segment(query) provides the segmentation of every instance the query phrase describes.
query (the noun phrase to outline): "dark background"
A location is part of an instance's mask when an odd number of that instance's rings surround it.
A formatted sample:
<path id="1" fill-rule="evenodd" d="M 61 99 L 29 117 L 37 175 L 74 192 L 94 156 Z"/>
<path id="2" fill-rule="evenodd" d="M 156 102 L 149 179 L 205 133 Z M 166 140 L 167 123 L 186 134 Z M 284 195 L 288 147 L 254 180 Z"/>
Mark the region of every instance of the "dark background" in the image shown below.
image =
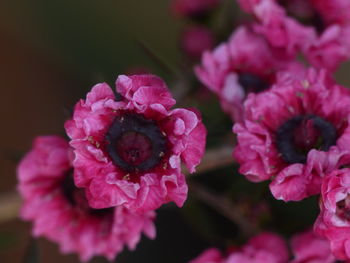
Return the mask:
<path id="1" fill-rule="evenodd" d="M 170 72 L 181 64 L 184 57 L 178 46 L 178 36 L 184 26 L 189 22 L 172 16 L 169 11 L 169 1 L 163 0 L 83 0 L 45 0 L 15 1 L 5 0 L 0 3 L 0 138 L 0 193 L 5 194 L 14 190 L 16 183 L 15 165 L 22 154 L 30 149 L 32 139 L 37 135 L 64 134 L 63 124 L 76 101 L 87 93 L 94 84 L 105 81 L 113 86 L 117 75 L 145 69 L 162 77 L 177 95 L 179 92 L 175 76 Z M 191 196 L 185 207 L 181 210 L 172 205 L 165 206 L 159 210 L 156 223 L 158 233 L 156 241 L 150 241 L 144 238 L 135 252 L 123 252 L 116 261 L 122 263 L 136 262 L 173 263 L 187 262 L 205 248 L 211 245 L 224 247 L 233 242 L 239 233 L 236 226 Z M 289 205 L 271 199 L 267 190 L 267 184 L 250 184 L 241 176 L 234 176 L 236 167 L 232 166 L 203 175 L 195 180 L 221 193 L 226 192 L 235 197 L 251 198 L 251 193 L 260 191 L 271 207 L 272 212 L 268 212 L 266 228 L 279 231 L 287 237 L 294 231 L 299 231 L 312 224 L 318 211 L 316 198 Z M 33 242 L 30 237 L 30 224 L 16 219 L 0 224 L 0 262 L 37 262 L 61 263 L 79 262 L 75 255 L 60 255 L 57 246 L 43 239 Z M 195 106 L 200 108 L 209 131 L 208 148 L 224 143 L 221 138 L 226 134 L 232 142 L 231 124 L 227 117 L 222 113 L 214 96 L 206 99 L 204 104 L 194 93 L 182 102 L 185 106 Z M 350 86 L 348 66 L 343 66 L 337 75 L 340 83 Z M 158 55 L 158 59 L 153 59 L 148 50 Z M 91 262 L 107 262 L 101 258 L 96 258 Z M 224 6 L 219 10 L 231 12 Z M 35 250 L 34 257 L 27 255 Z M 236 7 L 231 13 L 238 12 Z M 161 66 L 163 62 L 168 66 Z"/>

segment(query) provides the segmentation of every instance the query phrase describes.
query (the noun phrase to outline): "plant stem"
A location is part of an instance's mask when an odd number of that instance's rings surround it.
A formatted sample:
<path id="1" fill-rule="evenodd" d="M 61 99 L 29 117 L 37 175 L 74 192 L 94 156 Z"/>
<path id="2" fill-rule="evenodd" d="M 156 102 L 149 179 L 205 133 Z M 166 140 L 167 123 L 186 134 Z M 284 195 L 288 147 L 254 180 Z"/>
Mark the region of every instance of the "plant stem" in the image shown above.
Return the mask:
<path id="1" fill-rule="evenodd" d="M 190 193 L 191 193 L 197 198 L 225 217 L 238 226 L 242 234 L 246 239 L 254 235 L 259 231 L 256 225 L 252 223 L 246 218 L 230 199 L 226 197 L 210 191 L 203 186 L 197 183 L 191 181 L 189 184 Z"/>
<path id="2" fill-rule="evenodd" d="M 202 159 L 201 163 L 197 166 L 196 171 L 197 172 L 193 175 L 204 173 L 218 168 L 227 166 L 234 163 L 234 160 L 232 154 L 233 146 L 224 146 L 219 148 L 213 149 L 207 151 Z M 185 172 L 186 175 L 191 176 L 188 172 Z"/>
<path id="3" fill-rule="evenodd" d="M 15 192 L 7 192 L 9 193 L 1 194 L 0 197 L 0 223 L 4 223 L 17 217 L 21 202 L 19 195 Z"/>

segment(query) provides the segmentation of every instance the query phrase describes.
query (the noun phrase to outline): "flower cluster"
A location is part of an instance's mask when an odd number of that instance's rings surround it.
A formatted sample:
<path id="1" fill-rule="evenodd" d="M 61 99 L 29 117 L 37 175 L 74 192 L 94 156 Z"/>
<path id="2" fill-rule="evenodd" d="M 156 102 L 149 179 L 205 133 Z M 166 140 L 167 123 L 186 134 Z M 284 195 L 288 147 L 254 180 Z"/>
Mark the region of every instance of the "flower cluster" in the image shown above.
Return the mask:
<path id="1" fill-rule="evenodd" d="M 118 76 L 116 93 L 105 83 L 94 86 L 85 99 L 76 104 L 72 120 L 67 121 L 65 125 L 68 134 L 71 139 L 69 143 L 57 136 L 38 137 L 34 142 L 33 149 L 24 157 L 18 168 L 19 190 L 24 200 L 21 214 L 23 219 L 32 220 L 34 224 L 33 236 L 43 236 L 60 244 L 63 253 L 77 252 L 84 262 L 96 255 L 104 255 L 111 260 L 127 245 L 132 250 L 139 241 L 142 231 L 150 238 L 155 238 L 155 228 L 153 224 L 156 209 L 166 202 L 174 201 L 178 206 L 182 206 L 187 196 L 187 184 L 181 170 L 181 161 L 185 164 L 190 172 L 194 172 L 204 152 L 206 131 L 198 112 L 193 109 L 171 109 L 175 102 L 163 81 L 158 77 L 151 75 Z M 117 101 L 115 93 L 119 96 Z"/>
<path id="2" fill-rule="evenodd" d="M 181 47 L 186 56 L 185 67 L 202 58 L 193 70 L 200 82 L 216 95 L 224 112 L 229 115 L 234 124 L 232 129 L 237 138 L 233 156 L 239 167 L 239 172 L 252 182 L 270 181 L 269 188 L 275 199 L 286 201 L 300 201 L 318 194 L 320 211 L 313 230 L 292 236 L 289 249 L 283 238 L 273 233 L 265 232 L 252 238 L 243 246 L 230 248 L 226 254 L 215 248 L 208 249 L 189 263 L 325 263 L 350 262 L 350 90 L 336 82 L 333 74 L 343 62 L 350 58 L 350 0 L 237 0 L 239 6 L 252 17 L 250 21 L 238 25 L 227 40 L 214 47 L 219 32 L 212 33 L 210 16 L 219 4 L 220 0 L 173 0 L 171 8 L 174 14 L 184 17 L 192 24 L 182 32 Z M 106 82 L 95 85 L 88 94 L 75 105 L 73 115 L 64 125 L 69 141 L 57 136 L 42 136 L 35 139 L 32 149 L 18 165 L 18 189 L 24 201 L 21 213 L 23 219 L 33 221 L 33 235 L 46 237 L 58 243 L 63 253 L 77 252 L 83 262 L 96 255 L 103 255 L 112 261 L 126 245 L 131 251 L 135 248 L 142 234 L 154 240 L 156 233 L 153 222 L 156 215 L 155 210 L 172 201 L 181 208 L 187 198 L 188 188 L 182 166 L 193 174 L 204 153 L 207 133 L 198 110 L 190 108 L 173 108 L 176 102 L 162 79 L 153 75 L 121 75 L 117 78 L 115 91 Z M 241 217 L 226 212 L 226 194 L 214 199 L 200 192 L 203 198 L 240 225 Z M 187 78 L 187 72 L 180 77 Z M 214 204 L 222 200 L 224 204 Z"/>
<path id="3" fill-rule="evenodd" d="M 255 182 L 271 180 L 270 189 L 275 198 L 286 201 L 299 201 L 312 195 L 321 194 L 320 204 L 321 212 L 315 226 L 316 233 L 323 237 L 329 239 L 331 250 L 338 259 L 346 260 L 350 259 L 349 246 L 347 242 L 350 238 L 349 213 L 350 209 L 348 197 L 350 192 L 347 167 L 350 162 L 350 150 L 349 146 L 350 130 L 349 123 L 350 111 L 350 95 L 348 89 L 336 84 L 329 74 L 325 71 L 317 71 L 310 69 L 302 78 L 289 75 L 279 78 L 269 90 L 256 94 L 250 93 L 244 104 L 244 116 L 243 121 L 234 125 L 233 130 L 237 135 L 237 145 L 234 150 L 234 157 L 240 165 L 240 172 L 246 176 L 248 180 Z"/>
<path id="4" fill-rule="evenodd" d="M 263 35 L 273 46 L 286 49 L 289 53 L 294 54 L 298 52 L 303 52 L 311 64 L 316 67 L 336 70 L 340 63 L 345 61 L 350 58 L 350 14 L 348 11 L 350 8 L 350 2 L 346 0 L 242 0 L 238 0 L 242 9 L 249 13 L 254 15 L 258 23 L 255 26 L 256 30 Z"/>
<path id="5" fill-rule="evenodd" d="M 350 0 L 324 0 L 320 1 L 294 0 L 238 0 L 239 6 L 253 17 L 252 21 L 236 28 L 227 42 L 221 43 L 215 50 L 203 52 L 201 64 L 194 68 L 196 75 L 203 84 L 217 95 L 224 112 L 228 113 L 234 122 L 233 131 L 238 137 L 233 156 L 240 166 L 238 171 L 252 182 L 260 182 L 270 180 L 270 189 L 274 198 L 285 201 L 300 201 L 313 195 L 321 194 L 321 212 L 315 226 L 316 233 L 329 240 L 332 252 L 340 260 L 350 259 L 350 247 L 347 243 L 350 238 L 350 206 L 348 184 L 346 179 L 349 172 L 346 167 L 350 164 L 350 93 L 348 89 L 336 83 L 332 75 L 342 62 L 350 58 Z M 307 69 L 298 59 L 300 54 L 312 68 Z"/>
<path id="6" fill-rule="evenodd" d="M 250 239 L 247 244 L 239 248 L 236 248 L 224 255 L 218 249 L 212 248 L 205 251 L 195 259 L 188 263 L 270 263 L 337 263 L 336 259 L 332 254 L 327 240 L 315 236 L 312 230 L 292 236 L 291 245 L 293 256 L 291 260 L 290 258 L 286 242 L 277 234 L 266 232 L 258 235 Z"/>

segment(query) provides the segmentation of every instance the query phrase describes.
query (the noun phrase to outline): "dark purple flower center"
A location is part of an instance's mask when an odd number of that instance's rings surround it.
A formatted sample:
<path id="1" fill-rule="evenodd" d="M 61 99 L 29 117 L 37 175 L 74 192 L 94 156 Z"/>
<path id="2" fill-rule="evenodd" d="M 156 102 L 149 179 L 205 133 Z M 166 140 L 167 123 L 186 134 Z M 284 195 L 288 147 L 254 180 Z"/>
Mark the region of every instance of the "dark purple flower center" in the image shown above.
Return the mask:
<path id="1" fill-rule="evenodd" d="M 251 92 L 256 93 L 263 91 L 269 88 L 270 86 L 270 84 L 258 76 L 251 73 L 240 73 L 238 76 L 238 81 L 239 83 L 247 93 Z"/>
<path id="2" fill-rule="evenodd" d="M 88 204 L 88 202 L 85 195 L 85 191 L 82 189 L 76 187 L 74 183 L 73 176 L 73 168 L 66 173 L 66 174 L 61 183 L 61 189 L 66 200 L 75 208 L 89 215 L 96 216 L 112 216 L 113 214 L 113 208 L 95 209 L 91 208 Z"/>
<path id="3" fill-rule="evenodd" d="M 278 0 L 278 3 L 286 9 L 288 14 L 296 19 L 301 23 L 305 25 L 314 27 L 319 34 L 320 34 L 325 30 L 326 26 L 320 13 L 318 12 L 310 1 L 306 0 Z"/>
<path id="4" fill-rule="evenodd" d="M 276 132 L 276 143 L 278 151 L 280 152 L 284 161 L 291 164 L 296 163 L 306 163 L 307 155 L 311 149 L 315 149 L 324 151 L 328 151 L 330 147 L 336 143 L 337 135 L 336 128 L 329 122 L 318 116 L 307 114 L 309 115 L 299 115 L 288 120 L 279 127 Z"/>
<path id="5" fill-rule="evenodd" d="M 209 11 L 204 8 L 196 10 L 191 10 L 187 12 L 187 15 L 194 20 L 198 21 L 199 22 L 205 22 L 209 17 Z"/>
<path id="6" fill-rule="evenodd" d="M 148 137 L 141 133 L 133 131 L 125 132 L 125 133 L 119 137 L 115 144 L 116 150 L 121 159 L 127 163 L 133 166 L 139 165 L 145 161 L 151 156 L 152 152 L 152 143 Z"/>
<path id="7" fill-rule="evenodd" d="M 348 195 L 345 199 L 337 202 L 336 215 L 340 218 L 345 221 L 350 221 L 350 196 Z"/>
<path id="8" fill-rule="evenodd" d="M 106 135 L 106 150 L 115 165 L 127 172 L 131 172 L 146 171 L 151 169 L 158 165 L 165 153 L 166 149 L 166 139 L 155 122 L 155 121 L 147 119 L 140 114 L 128 113 L 116 117 L 109 129 Z"/>

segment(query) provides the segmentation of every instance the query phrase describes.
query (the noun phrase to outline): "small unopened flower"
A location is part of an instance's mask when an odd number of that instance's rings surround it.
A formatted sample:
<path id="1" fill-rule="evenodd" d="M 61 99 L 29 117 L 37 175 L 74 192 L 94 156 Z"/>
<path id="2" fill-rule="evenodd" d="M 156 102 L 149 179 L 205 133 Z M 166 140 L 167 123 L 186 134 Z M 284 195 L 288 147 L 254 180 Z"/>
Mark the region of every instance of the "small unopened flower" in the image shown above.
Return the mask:
<path id="1" fill-rule="evenodd" d="M 123 205 L 134 211 L 146 211 L 155 209 L 170 201 L 174 201 L 178 206 L 182 206 L 187 196 L 187 185 L 184 176 L 181 172 L 181 160 L 185 163 L 190 172 L 194 172 L 204 152 L 206 134 L 206 130 L 197 111 L 190 109 L 171 109 L 175 102 L 168 90 L 165 83 L 158 77 L 151 75 L 142 75 L 126 76 L 118 76 L 116 84 L 121 100 L 117 101 L 111 88 L 106 83 L 98 84 L 87 94 L 86 99 L 77 103 L 72 119 L 66 122 L 66 130 L 71 139 L 70 144 L 74 149 L 75 157 L 73 164 L 75 168 L 75 182 L 78 187 L 85 188 L 90 205 L 95 208 L 102 208 Z"/>
<path id="2" fill-rule="evenodd" d="M 207 50 L 211 50 L 213 48 L 215 40 L 213 35 L 211 31 L 208 29 L 204 27 L 200 26 L 192 26 L 185 29 L 181 36 L 181 46 L 186 55 L 194 59 L 196 59 L 200 58 L 203 52 Z"/>
<path id="3" fill-rule="evenodd" d="M 350 98 L 348 90 L 341 86 L 335 84 L 325 71 L 318 72 L 310 70 L 305 79 L 295 78 L 295 80 L 290 79 L 278 82 L 268 91 L 257 94 L 250 94 L 245 103 L 245 118 L 243 123 L 235 124 L 233 130 L 237 135 L 238 144 L 234 151 L 234 155 L 240 166 L 240 172 L 253 182 L 258 182 L 271 179 L 270 189 L 275 198 L 287 201 L 293 200 L 297 201 L 320 192 L 323 176 L 340 166 L 348 163 L 348 142 L 350 133 L 348 128 L 350 108 Z"/>
<path id="4" fill-rule="evenodd" d="M 316 236 L 312 230 L 308 230 L 308 231 L 294 235 L 291 240 L 291 246 L 293 254 L 293 260 L 289 263 L 334 263 L 338 262 L 332 253 L 330 248 L 330 244 L 327 239 Z"/>
<path id="5" fill-rule="evenodd" d="M 276 79 L 278 71 L 288 71 L 291 75 L 303 73 L 303 67 L 280 50 L 272 48 L 264 38 L 256 33 L 249 27 L 243 26 L 237 29 L 232 35 L 227 43 L 220 44 L 216 49 L 211 52 L 204 52 L 202 59 L 202 63 L 195 68 L 196 75 L 201 81 L 205 85 L 218 96 L 223 110 L 228 113 L 234 121 L 241 121 L 243 116 L 243 103 L 248 93 L 257 93 L 269 89 Z"/>
<path id="6" fill-rule="evenodd" d="M 194 18 L 203 16 L 209 11 L 217 7 L 220 2 L 220 0 L 172 0 L 171 8 L 173 13 L 179 16 L 194 17 Z"/>
<path id="7" fill-rule="evenodd" d="M 50 240 L 59 244 L 62 253 L 69 253 L 73 252 L 79 254 L 82 261 L 87 261 L 95 255 L 103 255 L 112 261 L 126 244 L 130 249 L 134 249 L 139 241 L 142 231 L 150 238 L 155 238 L 155 229 L 153 223 L 155 215 L 153 211 L 141 214 L 131 213 L 124 207 L 97 209 L 89 207 L 84 191 L 75 187 L 73 179 L 73 169 L 70 161 L 72 154 L 68 142 L 57 136 L 36 137 L 33 145 L 33 149 L 24 157 L 18 167 L 18 178 L 19 182 L 18 189 L 23 199 L 23 205 L 21 211 L 22 218 L 33 222 L 33 235 L 45 237 Z"/>
<path id="8" fill-rule="evenodd" d="M 256 27 L 256 30 L 264 35 L 273 46 L 287 49 L 290 54 L 295 54 L 299 51 L 303 51 L 309 61 L 314 67 L 323 68 L 334 70 L 338 67 L 340 63 L 346 61 L 350 56 L 350 2 L 347 0 L 238 0 L 242 8 L 247 12 L 253 14 L 259 23 Z"/>

